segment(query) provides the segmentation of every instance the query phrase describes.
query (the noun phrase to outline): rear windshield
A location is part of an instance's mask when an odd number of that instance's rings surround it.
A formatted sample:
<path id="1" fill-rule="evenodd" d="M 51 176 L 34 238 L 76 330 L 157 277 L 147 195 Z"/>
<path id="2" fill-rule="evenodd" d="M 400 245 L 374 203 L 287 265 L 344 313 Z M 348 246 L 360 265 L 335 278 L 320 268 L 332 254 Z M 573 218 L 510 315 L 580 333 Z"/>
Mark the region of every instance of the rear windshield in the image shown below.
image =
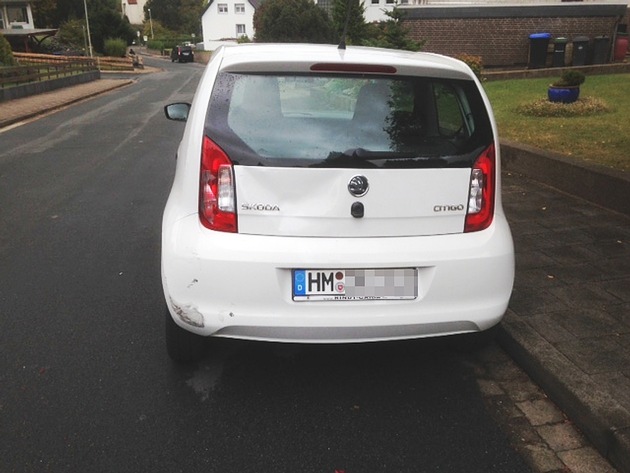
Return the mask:
<path id="1" fill-rule="evenodd" d="M 266 166 L 337 167 L 470 167 L 481 150 L 492 142 L 492 132 L 487 112 L 474 82 L 420 77 L 391 77 L 320 75 L 272 75 L 221 73 L 215 83 L 205 125 L 205 133 L 225 151 L 235 164 Z"/>

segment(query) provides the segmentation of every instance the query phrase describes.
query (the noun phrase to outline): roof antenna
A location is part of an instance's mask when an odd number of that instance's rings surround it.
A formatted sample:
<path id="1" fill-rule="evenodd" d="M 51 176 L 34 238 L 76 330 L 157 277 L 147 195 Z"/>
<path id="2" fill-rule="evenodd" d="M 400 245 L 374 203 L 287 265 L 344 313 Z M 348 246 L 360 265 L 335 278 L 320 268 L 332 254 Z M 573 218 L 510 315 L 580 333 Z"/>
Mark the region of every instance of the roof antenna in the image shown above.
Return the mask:
<path id="1" fill-rule="evenodd" d="M 344 27 L 342 35 L 340 42 L 337 49 L 344 50 L 346 49 L 346 38 L 350 15 L 350 2 L 353 0 L 347 0 L 346 11 L 346 15 Z"/>

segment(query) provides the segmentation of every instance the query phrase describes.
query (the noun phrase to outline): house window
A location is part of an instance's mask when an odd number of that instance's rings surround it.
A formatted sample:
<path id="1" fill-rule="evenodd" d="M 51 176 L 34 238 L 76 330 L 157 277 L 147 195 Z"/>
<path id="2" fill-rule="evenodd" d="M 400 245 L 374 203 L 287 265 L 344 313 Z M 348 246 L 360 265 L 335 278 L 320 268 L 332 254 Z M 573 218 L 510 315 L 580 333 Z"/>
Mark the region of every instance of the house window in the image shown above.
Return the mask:
<path id="1" fill-rule="evenodd" d="M 386 0 L 386 4 L 395 4 L 396 2 L 396 0 Z"/>
<path id="2" fill-rule="evenodd" d="M 246 25 L 244 24 L 237 24 L 236 27 L 236 36 L 239 37 L 244 36 L 247 34 L 246 31 Z"/>
<path id="3" fill-rule="evenodd" d="M 376 5 L 378 5 L 380 2 L 380 0 L 371 0 L 371 4 Z"/>
<path id="4" fill-rule="evenodd" d="M 228 5 L 224 3 L 219 3 L 218 6 L 218 13 L 228 13 Z"/>
<path id="5" fill-rule="evenodd" d="M 245 4 L 243 3 L 236 3 L 235 6 L 235 13 L 240 14 L 244 14 L 245 12 Z"/>
<path id="6" fill-rule="evenodd" d="M 27 10 L 25 6 L 18 6 L 14 7 L 9 5 L 7 8 L 8 20 L 9 24 L 12 23 L 28 23 L 28 19 Z"/>

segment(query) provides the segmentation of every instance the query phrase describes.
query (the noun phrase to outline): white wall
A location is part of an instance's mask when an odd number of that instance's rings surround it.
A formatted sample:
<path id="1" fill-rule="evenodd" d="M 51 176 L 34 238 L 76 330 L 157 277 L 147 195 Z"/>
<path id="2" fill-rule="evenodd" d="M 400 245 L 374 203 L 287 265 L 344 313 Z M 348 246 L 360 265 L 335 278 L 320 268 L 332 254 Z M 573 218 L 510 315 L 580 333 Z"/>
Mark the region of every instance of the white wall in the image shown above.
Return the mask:
<path id="1" fill-rule="evenodd" d="M 250 39 L 254 37 L 253 22 L 254 9 L 248 0 L 214 0 L 212 4 L 205 12 L 202 18 L 202 24 L 204 40 L 204 46 L 207 50 L 211 50 L 210 44 L 216 41 L 226 39 L 237 39 L 237 25 L 244 25 L 245 29 L 245 33 Z M 244 5 L 244 13 L 236 13 L 236 4 Z M 219 5 L 227 5 L 227 13 L 219 13 Z"/>
<path id="2" fill-rule="evenodd" d="M 383 11 L 384 10 L 392 11 L 396 3 L 396 2 L 388 3 L 387 4 L 387 0 L 374 0 L 378 3 L 373 3 L 373 0 L 364 0 L 363 1 L 365 8 L 364 18 L 367 23 L 386 20 L 387 18 Z M 397 0 L 398 4 L 401 0 Z"/>
<path id="3" fill-rule="evenodd" d="M 137 0 L 137 4 L 128 4 L 128 0 L 121 0 L 122 11 L 124 15 L 126 15 L 132 25 L 138 25 L 143 24 L 144 20 L 144 7 L 147 1 L 148 0 Z"/>

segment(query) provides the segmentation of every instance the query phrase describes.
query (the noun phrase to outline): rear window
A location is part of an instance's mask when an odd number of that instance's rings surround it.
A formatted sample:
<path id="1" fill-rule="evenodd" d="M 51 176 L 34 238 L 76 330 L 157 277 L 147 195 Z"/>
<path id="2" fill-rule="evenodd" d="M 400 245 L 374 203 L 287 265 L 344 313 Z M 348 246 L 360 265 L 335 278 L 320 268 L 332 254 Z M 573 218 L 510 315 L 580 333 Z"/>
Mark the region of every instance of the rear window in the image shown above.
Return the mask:
<path id="1" fill-rule="evenodd" d="M 270 75 L 221 73 L 215 85 L 205 125 L 206 134 L 222 148 L 234 163 L 246 165 L 278 166 L 359 167 L 470 167 L 480 150 L 492 143 L 492 133 L 487 112 L 474 82 L 417 77 L 394 77 L 320 75 Z"/>

